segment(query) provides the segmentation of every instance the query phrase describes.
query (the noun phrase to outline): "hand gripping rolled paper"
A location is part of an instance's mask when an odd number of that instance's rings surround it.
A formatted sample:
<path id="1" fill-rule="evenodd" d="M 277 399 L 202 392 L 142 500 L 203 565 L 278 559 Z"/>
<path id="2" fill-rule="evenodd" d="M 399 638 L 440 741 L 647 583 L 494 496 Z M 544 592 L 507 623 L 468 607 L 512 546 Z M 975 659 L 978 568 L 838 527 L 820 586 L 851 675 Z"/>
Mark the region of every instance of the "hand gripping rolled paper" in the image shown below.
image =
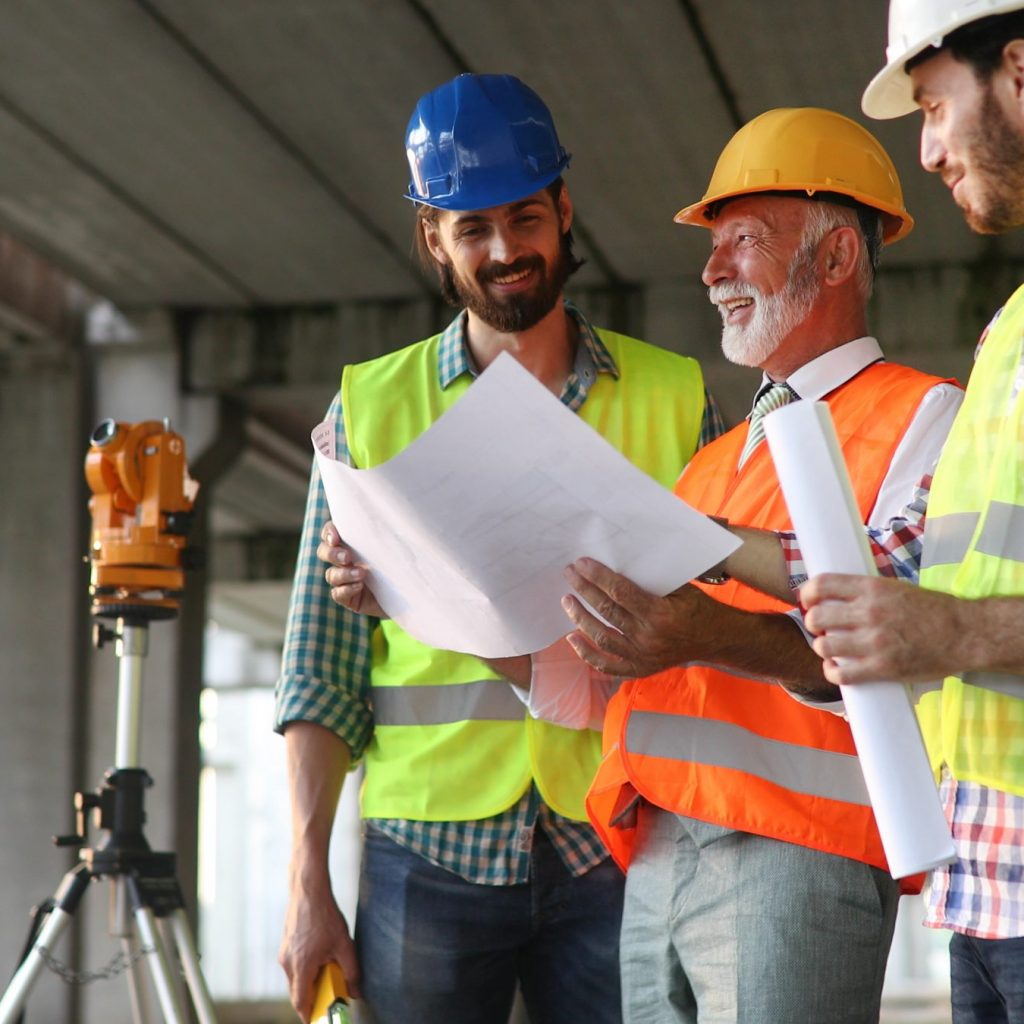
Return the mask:
<path id="1" fill-rule="evenodd" d="M 840 687 L 865 782 L 892 876 L 897 879 L 953 861 L 955 854 L 949 826 L 944 817 L 907 686 L 894 682 L 882 681 Z M 767 441 L 809 576 L 830 572 L 875 575 L 876 571 L 827 404 L 804 401 L 787 405 L 764 420 Z"/>

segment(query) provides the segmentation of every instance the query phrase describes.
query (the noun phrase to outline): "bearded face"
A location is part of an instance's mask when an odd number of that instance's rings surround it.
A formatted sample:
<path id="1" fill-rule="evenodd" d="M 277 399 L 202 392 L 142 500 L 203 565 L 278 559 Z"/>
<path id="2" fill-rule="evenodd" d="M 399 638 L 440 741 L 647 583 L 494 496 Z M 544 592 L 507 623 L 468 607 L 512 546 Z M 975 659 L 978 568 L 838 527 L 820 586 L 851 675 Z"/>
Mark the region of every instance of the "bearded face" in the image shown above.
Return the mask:
<path id="1" fill-rule="evenodd" d="M 940 174 L 972 230 L 981 233 L 999 233 L 1024 225 L 1024 135 L 1015 99 L 1017 84 L 1009 69 L 1000 66 L 987 80 L 980 79 L 971 66 L 958 60 L 945 49 L 917 65 L 910 72 L 916 98 L 923 113 L 920 156 L 924 169 Z"/>
<path id="2" fill-rule="evenodd" d="M 476 267 L 472 276 L 465 276 L 447 263 L 442 265 L 442 294 L 451 305 L 469 310 L 491 327 L 504 333 L 516 333 L 528 330 L 550 313 L 561 296 L 572 270 L 573 262 L 567 235 L 563 233 L 557 253 L 549 263 L 539 254 L 523 255 L 507 265 L 489 260 Z M 525 290 L 503 295 L 488 286 L 512 284 L 533 274 L 533 284 Z"/>
<path id="3" fill-rule="evenodd" d="M 1024 225 L 1024 138 L 1018 125 L 1012 122 L 996 100 L 990 83 L 981 96 L 978 115 L 964 132 L 962 145 L 963 167 L 943 171 L 944 180 L 954 173 L 962 173 L 964 179 L 962 189 L 958 186 L 954 193 L 970 227 L 978 233 L 1000 233 Z"/>
<path id="4" fill-rule="evenodd" d="M 767 295 L 756 285 L 738 280 L 732 280 L 711 286 L 708 293 L 711 302 L 718 307 L 723 319 L 722 348 L 724 356 L 737 365 L 755 367 L 763 365 L 787 338 L 808 316 L 821 290 L 821 282 L 816 267 L 817 242 L 804 241 L 794 257 L 784 287 Z M 728 314 L 739 302 L 751 302 L 754 308 L 752 316 L 744 322 L 731 323 Z"/>

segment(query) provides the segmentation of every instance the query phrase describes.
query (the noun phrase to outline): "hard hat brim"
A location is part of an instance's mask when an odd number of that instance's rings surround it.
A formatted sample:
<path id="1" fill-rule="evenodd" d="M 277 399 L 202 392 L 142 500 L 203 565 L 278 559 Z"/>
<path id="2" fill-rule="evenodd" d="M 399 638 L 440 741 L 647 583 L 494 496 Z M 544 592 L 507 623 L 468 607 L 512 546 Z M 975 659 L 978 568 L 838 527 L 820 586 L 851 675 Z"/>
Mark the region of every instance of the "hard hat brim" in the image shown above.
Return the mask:
<path id="1" fill-rule="evenodd" d="M 683 208 L 672 219 L 678 223 L 711 228 L 714 220 L 708 216 L 708 210 L 715 204 L 725 200 L 764 193 L 790 192 L 796 198 L 812 199 L 815 192 L 824 192 L 826 189 L 810 190 L 804 185 L 787 185 L 783 183 L 773 183 L 760 188 L 750 187 L 703 197 L 700 201 Z M 883 221 L 883 242 L 887 245 L 904 238 L 914 227 L 914 218 L 904 210 L 893 207 L 882 206 L 877 199 L 863 197 L 857 193 L 837 190 L 837 194 L 845 195 L 879 214 Z"/>
<path id="2" fill-rule="evenodd" d="M 458 212 L 467 212 L 492 208 L 518 202 L 548 187 L 561 175 L 569 163 L 571 155 L 567 154 L 558 166 L 546 173 L 530 180 L 521 180 L 509 183 L 503 188 L 493 186 L 480 188 L 465 187 L 452 194 L 430 199 L 415 194 L 413 184 L 409 185 L 405 198 L 418 205 L 422 205 L 437 209 Z"/>
<path id="3" fill-rule="evenodd" d="M 913 112 L 918 108 L 913 96 L 913 84 L 909 75 L 904 69 L 906 63 L 923 52 L 932 44 L 932 40 L 925 40 L 917 47 L 902 55 L 899 60 L 891 62 L 875 75 L 864 91 L 861 103 L 861 110 L 868 116 L 877 120 L 885 120 L 897 118 Z"/>

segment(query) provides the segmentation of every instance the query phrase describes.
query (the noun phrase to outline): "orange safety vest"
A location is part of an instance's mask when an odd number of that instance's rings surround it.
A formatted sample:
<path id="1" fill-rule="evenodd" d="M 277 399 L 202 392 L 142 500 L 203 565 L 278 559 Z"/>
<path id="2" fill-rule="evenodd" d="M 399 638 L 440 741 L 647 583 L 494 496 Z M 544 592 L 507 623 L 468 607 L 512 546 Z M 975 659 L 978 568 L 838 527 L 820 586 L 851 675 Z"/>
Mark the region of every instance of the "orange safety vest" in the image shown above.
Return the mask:
<path id="1" fill-rule="evenodd" d="M 887 868 L 848 723 L 843 718 L 802 704 L 772 682 L 734 674 L 703 664 L 689 664 L 625 683 L 609 704 L 604 725 L 604 756 L 587 798 L 587 813 L 622 870 L 629 869 L 636 828 L 618 821 L 637 793 L 663 809 L 730 828 L 790 842 Z M 826 397 L 863 519 L 868 518 L 895 452 L 925 394 L 941 380 L 902 366 L 882 362 L 871 365 Z M 677 495 L 702 512 L 727 517 L 731 523 L 773 530 L 792 529 L 767 444 L 756 449 L 738 473 L 736 469 L 748 429 L 743 423 L 696 454 L 675 487 Z M 783 612 L 791 607 L 732 580 L 718 587 L 701 586 L 723 603 L 754 612 Z"/>

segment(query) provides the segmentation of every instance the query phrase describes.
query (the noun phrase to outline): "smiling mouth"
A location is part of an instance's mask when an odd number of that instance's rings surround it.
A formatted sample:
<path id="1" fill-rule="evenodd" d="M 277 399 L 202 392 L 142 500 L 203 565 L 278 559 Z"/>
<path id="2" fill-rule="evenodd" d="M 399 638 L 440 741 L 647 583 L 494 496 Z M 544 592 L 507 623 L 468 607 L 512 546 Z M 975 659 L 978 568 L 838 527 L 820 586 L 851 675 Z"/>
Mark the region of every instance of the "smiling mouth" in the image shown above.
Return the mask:
<path id="1" fill-rule="evenodd" d="M 517 283 L 528 277 L 532 272 L 532 268 L 528 268 L 521 271 L 500 276 L 495 276 L 491 278 L 491 282 L 500 285 L 509 285 Z"/>
<path id="2" fill-rule="evenodd" d="M 723 317 L 727 318 L 734 313 L 755 303 L 751 297 L 744 297 L 721 300 L 718 304 Z"/>
<path id="3" fill-rule="evenodd" d="M 958 175 L 949 175 L 944 178 L 944 182 L 950 191 L 955 194 L 958 185 L 965 179 L 963 173 Z"/>

